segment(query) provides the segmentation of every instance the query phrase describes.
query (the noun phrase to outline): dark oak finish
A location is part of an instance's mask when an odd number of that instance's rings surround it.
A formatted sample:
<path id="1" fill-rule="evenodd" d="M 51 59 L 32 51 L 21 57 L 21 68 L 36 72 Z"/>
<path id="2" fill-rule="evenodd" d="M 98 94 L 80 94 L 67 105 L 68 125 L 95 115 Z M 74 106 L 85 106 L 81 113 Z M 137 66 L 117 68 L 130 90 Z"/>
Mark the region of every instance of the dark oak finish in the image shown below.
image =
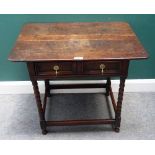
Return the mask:
<path id="1" fill-rule="evenodd" d="M 118 132 L 119 132 L 120 128 L 121 116 L 121 112 L 123 97 L 125 82 L 125 77 L 121 77 L 120 80 L 119 94 L 118 95 L 117 108 L 115 114 L 115 120 L 116 118 L 115 127 L 115 131 Z"/>
<path id="2" fill-rule="evenodd" d="M 47 126 L 65 126 L 68 125 L 66 126 L 70 125 L 68 126 L 77 125 L 90 125 L 105 124 L 113 124 L 115 121 L 115 119 L 91 119 L 87 120 L 72 120 L 58 121 L 47 121 Z"/>
<path id="3" fill-rule="evenodd" d="M 114 110 L 116 113 L 117 107 L 114 97 L 111 86 L 110 89 L 110 93 L 109 91 L 111 99 Z"/>
<path id="4" fill-rule="evenodd" d="M 148 57 L 143 47 L 138 40 L 128 23 L 122 22 L 103 22 L 101 23 L 33 23 L 27 24 L 23 27 L 11 54 L 9 56 L 9 60 L 26 62 L 33 87 L 37 105 L 40 121 L 40 125 L 43 135 L 47 133 L 46 127 L 49 126 L 74 125 L 81 125 L 88 124 L 86 125 L 99 124 L 112 124 L 116 132 L 119 132 L 121 120 L 121 113 L 125 81 L 128 75 L 128 68 L 130 60 L 135 59 L 144 59 Z M 108 118 L 104 119 L 78 120 L 71 120 L 49 121 L 45 120 L 45 115 L 47 98 L 51 97 L 50 90 L 53 89 L 61 89 L 64 88 L 106 88 L 106 92 L 105 95 L 110 97 L 111 99 L 115 114 L 115 118 L 111 119 Z M 60 78 L 76 77 L 77 79 L 80 77 L 92 77 L 94 76 L 106 78 L 108 83 L 102 84 L 80 84 L 58 85 L 51 85 L 48 80 L 53 80 Z M 111 85 L 111 77 L 120 77 L 120 84 L 117 103 L 115 101 Z M 40 97 L 37 80 L 45 80 L 45 96 L 42 104 Z"/>

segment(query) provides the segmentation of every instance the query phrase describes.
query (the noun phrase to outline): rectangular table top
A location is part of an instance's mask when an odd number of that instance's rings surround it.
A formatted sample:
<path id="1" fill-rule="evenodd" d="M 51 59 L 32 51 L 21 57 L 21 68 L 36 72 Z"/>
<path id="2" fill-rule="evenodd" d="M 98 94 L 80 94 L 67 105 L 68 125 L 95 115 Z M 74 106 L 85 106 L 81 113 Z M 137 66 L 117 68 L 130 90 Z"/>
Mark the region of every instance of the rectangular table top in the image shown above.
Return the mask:
<path id="1" fill-rule="evenodd" d="M 127 60 L 136 59 L 142 59 L 147 58 L 147 54 L 135 34 L 132 30 L 128 23 L 122 22 L 94 22 L 89 23 L 31 23 L 24 25 L 14 47 L 10 55 L 9 56 L 9 60 L 14 61 L 35 61 L 70 60 L 74 60 L 76 56 L 86 60 L 105 60 L 114 59 L 112 60 L 121 59 L 129 59 Z"/>

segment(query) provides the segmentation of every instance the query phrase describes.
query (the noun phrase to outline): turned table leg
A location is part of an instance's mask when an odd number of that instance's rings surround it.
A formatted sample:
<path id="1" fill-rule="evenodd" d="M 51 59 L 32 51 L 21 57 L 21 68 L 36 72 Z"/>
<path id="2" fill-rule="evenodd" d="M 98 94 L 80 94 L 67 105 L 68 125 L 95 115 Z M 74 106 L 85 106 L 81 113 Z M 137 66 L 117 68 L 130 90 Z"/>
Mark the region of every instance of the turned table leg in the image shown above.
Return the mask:
<path id="1" fill-rule="evenodd" d="M 34 92 L 37 105 L 39 115 L 40 121 L 40 126 L 42 130 L 42 134 L 46 134 L 47 132 L 46 127 L 46 123 L 43 110 L 41 102 L 40 94 L 38 86 L 38 82 L 35 80 L 31 80 L 33 87 Z"/>
<path id="2" fill-rule="evenodd" d="M 49 80 L 45 80 L 45 90 L 47 94 L 48 97 L 50 97 L 50 87 Z"/>
<path id="3" fill-rule="evenodd" d="M 108 96 L 109 96 L 110 87 L 111 85 L 111 80 L 109 76 L 107 79 L 106 87 L 106 91 L 105 95 Z"/>
<path id="4" fill-rule="evenodd" d="M 120 131 L 121 115 L 122 103 L 123 99 L 123 95 L 124 91 L 125 81 L 126 77 L 120 77 L 120 81 L 119 90 L 118 97 L 117 106 L 115 114 L 115 131 L 118 132 Z"/>

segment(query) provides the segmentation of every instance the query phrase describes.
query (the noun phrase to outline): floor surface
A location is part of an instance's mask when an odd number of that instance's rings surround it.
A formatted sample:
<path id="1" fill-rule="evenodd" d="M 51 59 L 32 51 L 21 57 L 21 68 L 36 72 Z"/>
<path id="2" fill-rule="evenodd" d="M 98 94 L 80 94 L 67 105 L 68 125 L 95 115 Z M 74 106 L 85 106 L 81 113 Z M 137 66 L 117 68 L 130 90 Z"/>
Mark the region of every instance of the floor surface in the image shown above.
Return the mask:
<path id="1" fill-rule="evenodd" d="M 103 125 L 83 126 L 53 127 L 47 128 L 50 132 L 46 135 L 42 135 L 40 129 L 37 110 L 34 97 L 33 95 L 0 95 L 0 139 L 9 139 L 7 140 L 16 139 L 49 139 L 54 140 L 73 139 L 88 139 L 92 140 L 99 139 L 109 139 L 113 140 L 118 139 L 155 139 L 155 93 L 125 93 L 123 102 L 122 113 L 122 117 L 121 128 L 120 133 L 116 133 L 112 130 L 110 125 Z M 53 94 L 51 98 L 47 100 L 49 103 L 47 107 L 46 119 L 52 119 L 56 120 L 69 119 L 96 118 L 107 118 L 115 116 L 112 109 L 105 101 L 106 101 L 104 94 L 99 93 L 97 94 Z M 117 95 L 115 92 L 115 98 Z"/>

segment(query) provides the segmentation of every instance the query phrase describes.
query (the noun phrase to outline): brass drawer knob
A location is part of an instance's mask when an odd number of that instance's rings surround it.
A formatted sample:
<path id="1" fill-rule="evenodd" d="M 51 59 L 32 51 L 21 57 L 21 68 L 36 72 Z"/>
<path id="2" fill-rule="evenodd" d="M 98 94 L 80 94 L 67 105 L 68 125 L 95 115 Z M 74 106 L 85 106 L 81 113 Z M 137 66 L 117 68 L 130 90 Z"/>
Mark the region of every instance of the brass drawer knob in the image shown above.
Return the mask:
<path id="1" fill-rule="evenodd" d="M 56 75 L 56 77 L 59 69 L 59 67 L 60 66 L 56 65 L 54 66 L 53 67 L 54 72 L 55 70 Z"/>
<path id="2" fill-rule="evenodd" d="M 106 66 L 104 64 L 100 64 L 101 73 L 103 74 L 104 70 Z"/>

